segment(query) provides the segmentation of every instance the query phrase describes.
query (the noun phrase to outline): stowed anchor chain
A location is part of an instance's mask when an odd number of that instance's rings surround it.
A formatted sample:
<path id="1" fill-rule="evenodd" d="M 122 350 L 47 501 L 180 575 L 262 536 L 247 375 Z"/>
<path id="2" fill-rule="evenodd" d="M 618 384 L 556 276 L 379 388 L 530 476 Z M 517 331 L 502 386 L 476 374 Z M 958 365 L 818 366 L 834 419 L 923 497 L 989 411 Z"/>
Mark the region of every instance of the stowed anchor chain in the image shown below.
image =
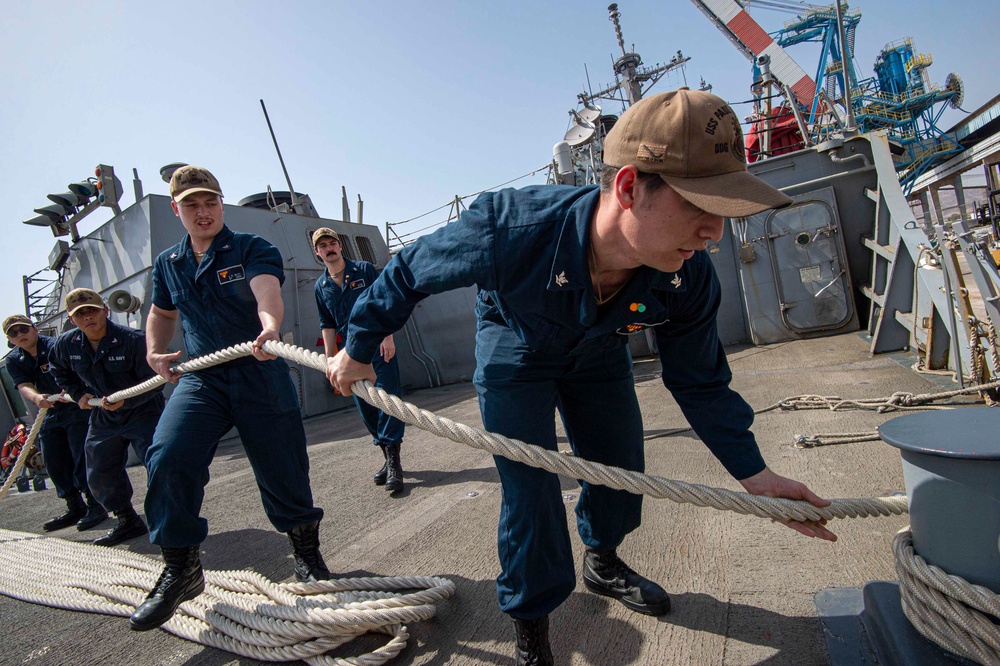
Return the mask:
<path id="1" fill-rule="evenodd" d="M 362 664 L 376 666 L 392 658 L 407 644 L 406 623 L 429 618 L 435 613 L 433 602 L 452 596 L 455 585 L 446 579 L 417 577 L 346 579 L 309 583 L 274 584 L 251 572 L 206 572 L 207 593 L 183 605 L 164 629 L 179 636 L 253 658 L 274 661 L 302 659 L 312 664 Z M 817 507 L 807 502 L 758 496 L 652 476 L 567 456 L 443 418 L 387 394 L 367 381 L 354 382 L 351 389 L 368 403 L 401 420 L 451 440 L 576 479 L 648 496 L 782 521 L 798 521 L 900 515 L 908 512 L 906 498 L 834 499 L 829 507 Z M 108 549 L 51 538 L 0 530 L 0 594 L 56 607 L 127 616 L 153 586 L 161 565 L 157 560 L 118 549 Z M 348 661 L 326 656 L 325 652 L 371 630 L 394 636 L 387 646 Z M 252 354 L 251 341 L 176 365 L 177 373 L 197 371 Z M 267 341 L 264 351 L 325 373 L 326 356 L 280 342 Z M 31 583 L 30 562 L 55 560 L 58 550 L 61 576 Z M 106 397 L 109 403 L 143 394 L 167 381 L 157 377 Z M 378 590 L 421 589 L 425 591 L 402 595 Z M 31 430 L 36 438 L 44 413 L 43 409 Z"/>

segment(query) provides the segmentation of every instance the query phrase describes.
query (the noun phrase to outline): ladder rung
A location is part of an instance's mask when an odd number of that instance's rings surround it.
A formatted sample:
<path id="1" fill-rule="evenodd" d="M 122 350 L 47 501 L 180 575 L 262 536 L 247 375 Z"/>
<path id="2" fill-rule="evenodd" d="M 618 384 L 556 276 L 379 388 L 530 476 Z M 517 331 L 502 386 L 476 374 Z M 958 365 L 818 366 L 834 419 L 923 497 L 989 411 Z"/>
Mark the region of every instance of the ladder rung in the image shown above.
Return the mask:
<path id="1" fill-rule="evenodd" d="M 872 250 L 872 251 L 890 261 L 894 259 L 894 248 L 891 246 L 884 246 L 877 243 L 872 239 L 868 238 L 864 238 L 863 241 L 865 246 Z"/>
<path id="2" fill-rule="evenodd" d="M 884 296 L 880 294 L 876 294 L 870 287 L 864 286 L 863 285 L 862 290 L 865 296 L 880 306 L 884 306 Z"/>
<path id="3" fill-rule="evenodd" d="M 896 311 L 894 314 L 894 319 L 912 333 L 913 333 L 913 317 L 911 312 L 904 312 Z"/>

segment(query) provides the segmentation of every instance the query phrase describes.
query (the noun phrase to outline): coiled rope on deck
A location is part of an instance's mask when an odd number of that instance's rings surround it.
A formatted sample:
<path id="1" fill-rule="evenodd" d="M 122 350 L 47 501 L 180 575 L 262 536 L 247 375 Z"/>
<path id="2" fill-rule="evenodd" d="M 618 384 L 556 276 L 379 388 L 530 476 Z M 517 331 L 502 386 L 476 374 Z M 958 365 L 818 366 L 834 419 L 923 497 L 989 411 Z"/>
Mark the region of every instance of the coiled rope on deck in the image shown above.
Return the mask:
<path id="1" fill-rule="evenodd" d="M 897 533 L 893 545 L 904 613 L 920 634 L 948 650 L 987 666 L 1000 666 L 1000 597 L 987 588 L 969 583 L 960 577 L 948 574 L 940 568 L 928 563 L 914 551 L 911 532 L 908 527 Z"/>
<path id="2" fill-rule="evenodd" d="M 313 583 L 274 583 L 252 571 L 205 571 L 206 590 L 195 599 L 184 603 L 162 629 L 182 638 L 262 661 L 284 661 L 303 660 L 316 666 L 378 666 L 397 656 L 410 638 L 405 625 L 434 617 L 435 603 L 453 596 L 455 583 L 440 577 L 381 577 L 345 578 Z M 121 549 L 108 548 L 32 534 L 0 529 L 0 582 L 4 595 L 45 606 L 128 617 L 155 585 L 162 566 L 159 560 Z M 370 652 L 347 659 L 324 654 L 370 631 L 393 637 L 386 644 Z M 382 590 L 415 590 L 403 595 Z"/>

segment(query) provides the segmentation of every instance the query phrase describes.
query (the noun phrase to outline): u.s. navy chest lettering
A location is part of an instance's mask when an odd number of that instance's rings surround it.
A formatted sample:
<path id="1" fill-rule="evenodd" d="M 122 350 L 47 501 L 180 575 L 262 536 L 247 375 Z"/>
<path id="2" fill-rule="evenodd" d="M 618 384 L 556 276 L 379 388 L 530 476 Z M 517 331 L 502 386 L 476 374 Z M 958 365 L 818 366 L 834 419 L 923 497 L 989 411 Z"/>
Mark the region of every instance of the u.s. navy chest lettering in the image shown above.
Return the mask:
<path id="1" fill-rule="evenodd" d="M 245 280 L 245 271 L 243 265 L 237 265 L 217 270 L 217 277 L 220 285 L 228 284 L 236 281 Z"/>

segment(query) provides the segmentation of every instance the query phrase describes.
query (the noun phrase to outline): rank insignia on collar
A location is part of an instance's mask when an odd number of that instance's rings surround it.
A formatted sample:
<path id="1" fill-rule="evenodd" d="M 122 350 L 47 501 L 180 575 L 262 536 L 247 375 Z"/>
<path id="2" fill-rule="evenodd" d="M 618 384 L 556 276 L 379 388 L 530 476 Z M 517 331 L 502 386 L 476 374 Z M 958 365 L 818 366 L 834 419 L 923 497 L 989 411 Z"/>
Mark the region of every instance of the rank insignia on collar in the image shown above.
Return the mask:
<path id="1" fill-rule="evenodd" d="M 169 258 L 174 259 L 177 257 L 177 253 L 175 252 L 171 254 Z"/>
<path id="2" fill-rule="evenodd" d="M 565 276 L 565 270 L 555 276 L 555 282 L 559 287 L 564 286 L 568 283 L 568 279 Z"/>
<path id="3" fill-rule="evenodd" d="M 674 289 L 679 289 L 682 283 L 682 280 L 679 275 L 675 274 L 675 275 L 672 281 L 671 279 L 671 284 L 676 288 Z"/>

